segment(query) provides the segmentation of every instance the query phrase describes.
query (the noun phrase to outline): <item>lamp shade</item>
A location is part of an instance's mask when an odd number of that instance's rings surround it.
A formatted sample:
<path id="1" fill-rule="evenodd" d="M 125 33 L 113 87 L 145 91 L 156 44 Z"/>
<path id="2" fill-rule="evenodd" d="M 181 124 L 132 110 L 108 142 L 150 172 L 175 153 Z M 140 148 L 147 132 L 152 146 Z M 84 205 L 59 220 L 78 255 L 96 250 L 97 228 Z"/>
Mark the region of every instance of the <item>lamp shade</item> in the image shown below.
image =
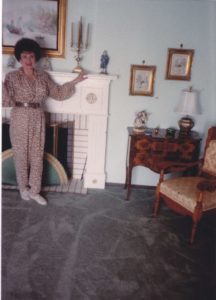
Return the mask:
<path id="1" fill-rule="evenodd" d="M 201 114 L 201 109 L 199 101 L 199 97 L 198 91 L 194 90 L 193 91 L 191 87 L 189 90 L 183 90 L 181 94 L 180 100 L 178 104 L 175 109 L 175 112 L 182 113 L 180 114 L 192 115 Z"/>

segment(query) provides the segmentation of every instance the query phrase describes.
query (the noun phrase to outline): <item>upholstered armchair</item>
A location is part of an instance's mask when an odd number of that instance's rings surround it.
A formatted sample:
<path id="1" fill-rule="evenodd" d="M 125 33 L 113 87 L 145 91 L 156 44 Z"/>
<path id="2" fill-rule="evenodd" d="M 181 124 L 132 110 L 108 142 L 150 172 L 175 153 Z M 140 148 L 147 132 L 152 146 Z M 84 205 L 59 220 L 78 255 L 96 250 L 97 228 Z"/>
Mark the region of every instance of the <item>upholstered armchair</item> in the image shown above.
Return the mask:
<path id="1" fill-rule="evenodd" d="M 192 163 L 175 163 L 167 162 L 161 163 L 160 179 L 156 191 L 156 199 L 154 207 L 154 216 L 156 216 L 158 212 L 160 201 L 163 200 L 169 208 L 180 214 L 192 216 L 192 226 L 190 242 L 193 243 L 195 236 L 197 225 L 204 213 L 216 212 L 216 127 L 211 127 L 208 131 L 208 136 L 207 136 L 203 159 Z M 199 171 L 196 176 L 185 176 L 170 178 L 165 180 L 165 174 L 168 173 L 186 171 L 197 166 Z"/>

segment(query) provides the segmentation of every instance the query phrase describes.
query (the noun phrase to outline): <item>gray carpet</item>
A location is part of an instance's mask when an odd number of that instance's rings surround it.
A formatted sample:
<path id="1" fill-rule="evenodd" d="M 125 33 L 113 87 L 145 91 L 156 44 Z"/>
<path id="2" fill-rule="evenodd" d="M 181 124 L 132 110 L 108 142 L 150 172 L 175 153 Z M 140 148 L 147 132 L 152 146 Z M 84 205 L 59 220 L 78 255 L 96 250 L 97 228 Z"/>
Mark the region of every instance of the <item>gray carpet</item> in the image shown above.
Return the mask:
<path id="1" fill-rule="evenodd" d="M 159 218 L 152 218 L 152 212 L 154 197 L 154 191 L 140 189 L 132 190 L 130 201 L 125 201 L 125 190 L 119 186 L 109 186 L 104 190 L 90 190 L 87 195 L 78 195 L 63 193 L 46 193 L 49 204 L 46 208 L 31 202 L 22 201 L 17 191 L 2 191 L 2 198 L 2 300 L 155 300 L 159 299 L 172 300 L 216 300 L 216 220 L 215 216 L 203 219 L 199 227 L 195 243 L 192 247 L 188 242 L 191 222 L 187 217 L 178 216 L 162 205 Z"/>

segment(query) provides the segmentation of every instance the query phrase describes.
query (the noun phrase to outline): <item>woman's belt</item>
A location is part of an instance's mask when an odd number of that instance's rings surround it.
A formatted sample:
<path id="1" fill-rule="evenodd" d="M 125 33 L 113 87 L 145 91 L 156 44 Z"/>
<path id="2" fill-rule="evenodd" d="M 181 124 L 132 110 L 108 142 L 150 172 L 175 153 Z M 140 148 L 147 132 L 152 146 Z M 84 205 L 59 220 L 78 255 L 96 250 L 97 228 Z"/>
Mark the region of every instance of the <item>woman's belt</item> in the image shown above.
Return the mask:
<path id="1" fill-rule="evenodd" d="M 41 104 L 40 106 L 40 103 L 34 103 L 20 102 L 16 102 L 15 105 L 17 107 L 33 108 L 40 108 Z"/>

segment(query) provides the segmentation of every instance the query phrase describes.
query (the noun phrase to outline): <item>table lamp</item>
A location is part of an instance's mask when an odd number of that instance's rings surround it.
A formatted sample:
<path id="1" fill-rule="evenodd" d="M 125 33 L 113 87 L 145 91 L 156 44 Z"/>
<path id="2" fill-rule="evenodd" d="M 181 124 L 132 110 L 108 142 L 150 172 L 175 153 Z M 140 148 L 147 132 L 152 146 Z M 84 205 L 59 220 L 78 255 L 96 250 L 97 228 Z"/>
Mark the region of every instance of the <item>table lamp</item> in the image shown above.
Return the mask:
<path id="1" fill-rule="evenodd" d="M 180 100 L 176 108 L 175 107 L 175 112 L 176 112 L 187 115 L 180 119 L 178 123 L 180 128 L 180 134 L 185 135 L 189 135 L 191 130 L 194 126 L 194 121 L 190 116 L 192 115 L 201 114 L 201 110 L 199 102 L 198 93 L 198 91 L 194 90 L 193 91 L 191 86 L 188 90 L 183 90 L 181 95 Z"/>

